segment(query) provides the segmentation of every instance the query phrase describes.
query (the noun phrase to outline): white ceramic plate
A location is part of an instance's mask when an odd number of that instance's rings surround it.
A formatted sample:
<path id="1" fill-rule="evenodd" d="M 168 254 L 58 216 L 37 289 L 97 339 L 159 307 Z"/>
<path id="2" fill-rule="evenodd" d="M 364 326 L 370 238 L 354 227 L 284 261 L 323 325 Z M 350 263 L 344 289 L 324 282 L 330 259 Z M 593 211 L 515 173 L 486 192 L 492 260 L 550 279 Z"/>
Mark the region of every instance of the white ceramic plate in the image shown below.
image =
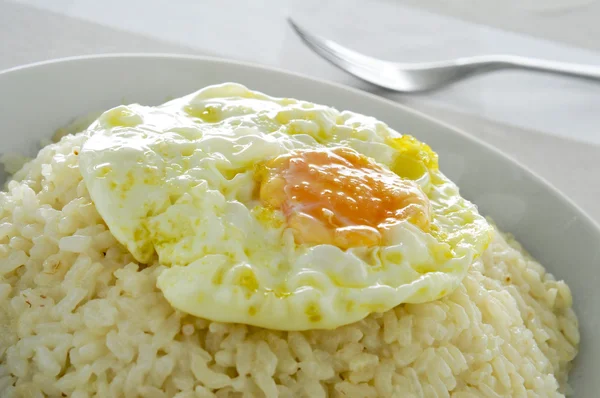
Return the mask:
<path id="1" fill-rule="evenodd" d="M 483 214 L 493 217 L 502 230 L 513 233 L 526 249 L 559 279 L 565 279 L 571 288 L 575 299 L 575 308 L 580 320 L 582 337 L 581 350 L 570 380 L 578 398 L 597 396 L 600 386 L 600 378 L 597 374 L 600 363 L 600 238 L 600 228 L 578 208 L 555 189 L 514 161 L 490 147 L 442 123 L 399 105 L 353 89 L 278 70 L 228 61 L 189 56 L 145 55 L 109 55 L 66 59 L 25 66 L 0 73 L 0 153 L 15 152 L 34 154 L 40 140 L 49 138 L 56 129 L 67 124 L 74 118 L 92 111 L 104 110 L 124 102 L 138 102 L 144 104 L 158 104 L 170 97 L 183 95 L 207 85 L 227 81 L 235 81 L 275 96 L 295 97 L 373 116 L 384 121 L 401 133 L 410 133 L 429 144 L 439 153 L 442 170 L 459 185 L 464 196 L 477 204 Z"/>

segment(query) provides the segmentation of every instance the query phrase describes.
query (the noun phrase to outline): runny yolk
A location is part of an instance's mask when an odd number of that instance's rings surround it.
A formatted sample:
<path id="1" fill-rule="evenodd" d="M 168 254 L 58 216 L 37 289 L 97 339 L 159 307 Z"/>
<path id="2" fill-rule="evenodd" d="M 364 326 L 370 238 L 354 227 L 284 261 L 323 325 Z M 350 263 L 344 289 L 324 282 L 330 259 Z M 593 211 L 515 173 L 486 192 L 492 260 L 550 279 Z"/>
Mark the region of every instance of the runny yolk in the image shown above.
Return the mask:
<path id="1" fill-rule="evenodd" d="M 260 188 L 260 198 L 264 205 L 283 211 L 298 243 L 321 244 L 333 244 L 343 249 L 360 246 L 371 246 L 380 244 L 383 230 L 406 219 L 424 230 L 429 229 L 430 215 L 430 205 L 428 199 L 416 182 L 403 178 L 376 164 L 368 158 L 349 148 L 301 150 L 275 158 L 267 163 Z"/>

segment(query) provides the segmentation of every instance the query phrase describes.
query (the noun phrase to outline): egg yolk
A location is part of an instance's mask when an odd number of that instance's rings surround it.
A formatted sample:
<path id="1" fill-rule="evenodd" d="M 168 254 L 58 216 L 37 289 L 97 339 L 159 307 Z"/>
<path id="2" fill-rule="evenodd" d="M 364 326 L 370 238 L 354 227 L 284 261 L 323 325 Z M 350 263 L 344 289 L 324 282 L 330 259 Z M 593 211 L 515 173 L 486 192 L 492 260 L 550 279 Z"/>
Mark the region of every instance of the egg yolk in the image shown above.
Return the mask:
<path id="1" fill-rule="evenodd" d="M 381 244 L 383 230 L 404 220 L 409 221 L 424 230 L 428 230 L 430 221 L 430 204 L 427 197 L 416 182 L 398 175 L 378 165 L 368 158 L 349 148 L 301 150 L 280 156 L 266 163 L 261 171 L 260 199 L 265 206 L 281 210 L 287 218 L 288 225 L 293 231 L 297 243 L 318 244 L 332 244 L 344 249 L 361 246 L 372 246 Z"/>

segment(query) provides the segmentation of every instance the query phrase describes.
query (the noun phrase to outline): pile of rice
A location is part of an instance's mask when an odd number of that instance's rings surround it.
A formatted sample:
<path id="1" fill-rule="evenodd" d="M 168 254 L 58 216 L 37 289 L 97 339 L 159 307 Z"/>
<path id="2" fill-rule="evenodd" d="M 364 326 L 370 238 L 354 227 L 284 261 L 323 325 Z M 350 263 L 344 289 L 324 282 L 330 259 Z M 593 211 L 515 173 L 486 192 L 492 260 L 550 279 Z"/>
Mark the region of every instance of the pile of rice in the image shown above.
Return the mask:
<path id="1" fill-rule="evenodd" d="M 512 239 L 497 232 L 488 250 L 471 268 L 461 287 L 444 299 L 420 305 L 402 305 L 385 313 L 376 313 L 359 322 L 331 331 L 279 332 L 236 324 L 225 324 L 192 317 L 172 309 L 155 285 L 162 265 L 140 266 L 112 236 L 91 201 L 78 169 L 78 151 L 85 137 L 72 134 L 41 150 L 37 158 L 24 166 L 0 195 L 0 397 L 178 397 L 439 397 L 562 396 L 566 389 L 570 361 L 575 357 L 579 340 L 578 323 L 572 308 L 572 296 L 566 283 L 554 279 Z"/>

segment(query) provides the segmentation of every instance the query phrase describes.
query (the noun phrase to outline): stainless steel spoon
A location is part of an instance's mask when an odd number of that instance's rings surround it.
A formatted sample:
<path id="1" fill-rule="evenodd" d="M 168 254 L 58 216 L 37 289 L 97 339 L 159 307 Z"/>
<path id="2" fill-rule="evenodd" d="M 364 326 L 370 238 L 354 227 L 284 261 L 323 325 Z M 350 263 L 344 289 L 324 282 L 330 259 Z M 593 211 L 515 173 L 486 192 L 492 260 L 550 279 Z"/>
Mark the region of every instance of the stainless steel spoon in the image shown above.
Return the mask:
<path id="1" fill-rule="evenodd" d="M 521 69 L 579 78 L 600 82 L 600 67 L 549 61 L 519 56 L 501 55 L 476 56 L 436 62 L 418 63 L 400 63 L 385 61 L 364 55 L 344 47 L 330 40 L 311 34 L 296 24 L 291 18 L 287 20 L 305 43 L 315 52 L 339 68 L 361 79 L 381 87 L 400 92 L 416 92 L 430 90 L 479 74 L 504 69 Z"/>

